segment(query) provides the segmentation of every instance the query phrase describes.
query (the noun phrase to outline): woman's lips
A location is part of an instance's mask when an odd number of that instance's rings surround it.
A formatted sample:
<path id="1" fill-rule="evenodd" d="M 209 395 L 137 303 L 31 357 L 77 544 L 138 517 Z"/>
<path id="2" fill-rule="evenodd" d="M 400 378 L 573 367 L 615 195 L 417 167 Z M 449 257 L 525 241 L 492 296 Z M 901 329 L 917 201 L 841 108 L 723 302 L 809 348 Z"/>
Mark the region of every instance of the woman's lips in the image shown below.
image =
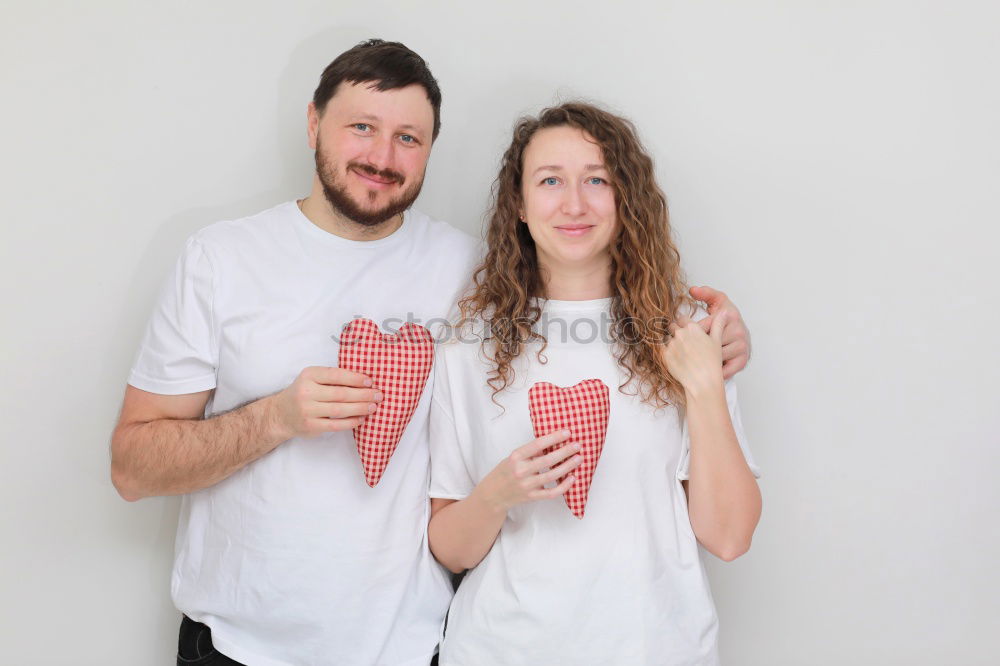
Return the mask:
<path id="1" fill-rule="evenodd" d="M 560 225 L 555 228 L 565 235 L 573 237 L 581 236 L 585 234 L 595 226 L 593 225 L 583 225 L 576 224 L 572 225 Z"/>

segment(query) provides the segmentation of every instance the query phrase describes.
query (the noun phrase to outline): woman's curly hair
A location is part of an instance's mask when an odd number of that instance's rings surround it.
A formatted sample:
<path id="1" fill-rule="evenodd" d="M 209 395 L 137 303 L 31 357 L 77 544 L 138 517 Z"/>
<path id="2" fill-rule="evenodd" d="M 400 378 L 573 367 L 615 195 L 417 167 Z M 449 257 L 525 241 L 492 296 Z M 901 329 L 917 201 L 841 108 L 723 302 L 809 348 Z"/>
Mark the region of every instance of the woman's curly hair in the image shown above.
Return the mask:
<path id="1" fill-rule="evenodd" d="M 524 117 L 516 123 L 511 144 L 502 158 L 500 171 L 493 185 L 493 200 L 486 234 L 487 254 L 474 272 L 471 290 L 459 303 L 462 320 L 481 320 L 489 332 L 483 350 L 494 366 L 487 381 L 493 390 L 493 399 L 514 381 L 512 363 L 531 341 L 542 342 L 537 354 L 541 363 L 548 340 L 534 328 L 543 311 L 534 298 L 547 298 L 533 239 L 519 214 L 523 209 L 522 184 L 524 151 L 535 133 L 546 128 L 569 126 L 581 130 L 600 147 L 615 195 L 618 228 L 610 246 L 611 280 L 611 339 L 618 364 L 628 375 L 620 387 L 657 408 L 683 400 L 683 388 L 668 372 L 660 351 L 677 312 L 694 312 L 670 229 L 666 198 L 655 179 L 653 162 L 639 140 L 633 123 L 588 103 L 572 102 L 544 109 L 537 117 Z"/>

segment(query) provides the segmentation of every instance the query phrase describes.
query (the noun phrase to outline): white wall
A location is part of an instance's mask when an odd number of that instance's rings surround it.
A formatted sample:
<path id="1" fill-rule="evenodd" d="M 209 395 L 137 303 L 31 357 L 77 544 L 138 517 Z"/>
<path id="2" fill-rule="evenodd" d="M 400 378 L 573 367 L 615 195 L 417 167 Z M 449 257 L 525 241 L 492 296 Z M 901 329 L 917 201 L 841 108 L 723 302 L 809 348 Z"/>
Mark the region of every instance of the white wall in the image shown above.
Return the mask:
<path id="1" fill-rule="evenodd" d="M 339 52 L 370 35 L 400 40 L 427 57 L 444 90 L 444 129 L 433 155 L 421 209 L 477 232 L 501 149 L 517 114 L 574 94 L 599 100 L 634 118 L 656 158 L 691 279 L 726 289 L 744 312 L 754 334 L 755 357 L 741 381 L 745 421 L 762 468 L 765 512 L 751 553 L 732 564 L 711 566 L 727 665 L 995 664 L 1000 590 L 996 572 L 999 450 L 997 268 L 1000 87 L 999 11 L 992 2 L 845 2 L 489 3 L 309 2 L 7 2 L 0 11 L 2 290 L 2 405 L 0 623 L 5 664 L 172 664 L 178 618 L 167 595 L 177 500 L 121 501 L 109 482 L 108 442 L 130 363 L 158 287 L 187 234 L 218 219 L 242 216 L 307 192 L 312 164 L 304 133 L 305 107 L 322 67 Z"/>

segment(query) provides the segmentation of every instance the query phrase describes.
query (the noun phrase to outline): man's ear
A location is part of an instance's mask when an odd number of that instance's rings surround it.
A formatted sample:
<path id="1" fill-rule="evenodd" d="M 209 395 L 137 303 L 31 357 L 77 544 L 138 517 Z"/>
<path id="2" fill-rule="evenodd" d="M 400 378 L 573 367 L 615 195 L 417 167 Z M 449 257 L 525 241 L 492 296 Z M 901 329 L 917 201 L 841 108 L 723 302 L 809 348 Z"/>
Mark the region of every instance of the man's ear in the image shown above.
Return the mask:
<path id="1" fill-rule="evenodd" d="M 307 109 L 307 130 L 309 147 L 314 150 L 316 149 L 316 142 L 318 134 L 318 128 L 321 114 L 316 108 L 314 102 L 309 102 Z"/>

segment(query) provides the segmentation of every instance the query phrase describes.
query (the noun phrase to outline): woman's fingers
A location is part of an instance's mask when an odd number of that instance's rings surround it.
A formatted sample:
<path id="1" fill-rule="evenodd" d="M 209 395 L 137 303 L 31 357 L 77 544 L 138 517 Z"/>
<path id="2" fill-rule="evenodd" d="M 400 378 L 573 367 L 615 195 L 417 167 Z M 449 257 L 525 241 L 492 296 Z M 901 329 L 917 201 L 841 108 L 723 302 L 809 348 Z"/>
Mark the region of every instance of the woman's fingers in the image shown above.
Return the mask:
<path id="1" fill-rule="evenodd" d="M 671 335 L 675 335 L 678 329 L 686 328 L 691 322 L 690 318 L 681 315 L 677 316 L 676 320 L 669 325 L 668 328 Z"/>
<path id="2" fill-rule="evenodd" d="M 510 480 L 517 489 L 513 493 L 521 497 L 513 503 L 550 498 L 564 494 L 572 485 L 574 477 L 568 474 L 582 463 L 583 458 L 579 453 L 581 446 L 577 443 L 565 443 L 571 436 L 569 429 L 562 429 L 535 439 L 512 452 L 508 461 L 514 465 L 509 467 Z M 565 476 L 564 480 L 553 488 L 544 488 L 544 486 Z M 559 446 L 555 450 L 545 453 L 546 449 Z"/>
<path id="3" fill-rule="evenodd" d="M 564 441 L 569 438 L 571 432 L 567 429 L 562 429 L 537 438 L 513 451 L 511 455 L 511 459 L 517 461 L 525 461 L 534 458 L 548 448 Z"/>
<path id="4" fill-rule="evenodd" d="M 583 462 L 583 455 L 577 455 L 558 466 L 546 472 L 538 475 L 539 481 L 542 486 L 561 478 L 577 467 Z"/>
<path id="5" fill-rule="evenodd" d="M 563 495 L 569 490 L 575 480 L 575 475 L 570 475 L 556 486 L 549 489 L 543 488 L 533 491 L 529 494 L 529 498 L 533 500 L 549 499 Z"/>
<path id="6" fill-rule="evenodd" d="M 550 468 L 564 460 L 580 450 L 581 446 L 577 443 L 571 443 L 544 455 L 540 455 L 531 460 L 529 468 L 531 472 L 537 472 L 545 468 Z"/>

